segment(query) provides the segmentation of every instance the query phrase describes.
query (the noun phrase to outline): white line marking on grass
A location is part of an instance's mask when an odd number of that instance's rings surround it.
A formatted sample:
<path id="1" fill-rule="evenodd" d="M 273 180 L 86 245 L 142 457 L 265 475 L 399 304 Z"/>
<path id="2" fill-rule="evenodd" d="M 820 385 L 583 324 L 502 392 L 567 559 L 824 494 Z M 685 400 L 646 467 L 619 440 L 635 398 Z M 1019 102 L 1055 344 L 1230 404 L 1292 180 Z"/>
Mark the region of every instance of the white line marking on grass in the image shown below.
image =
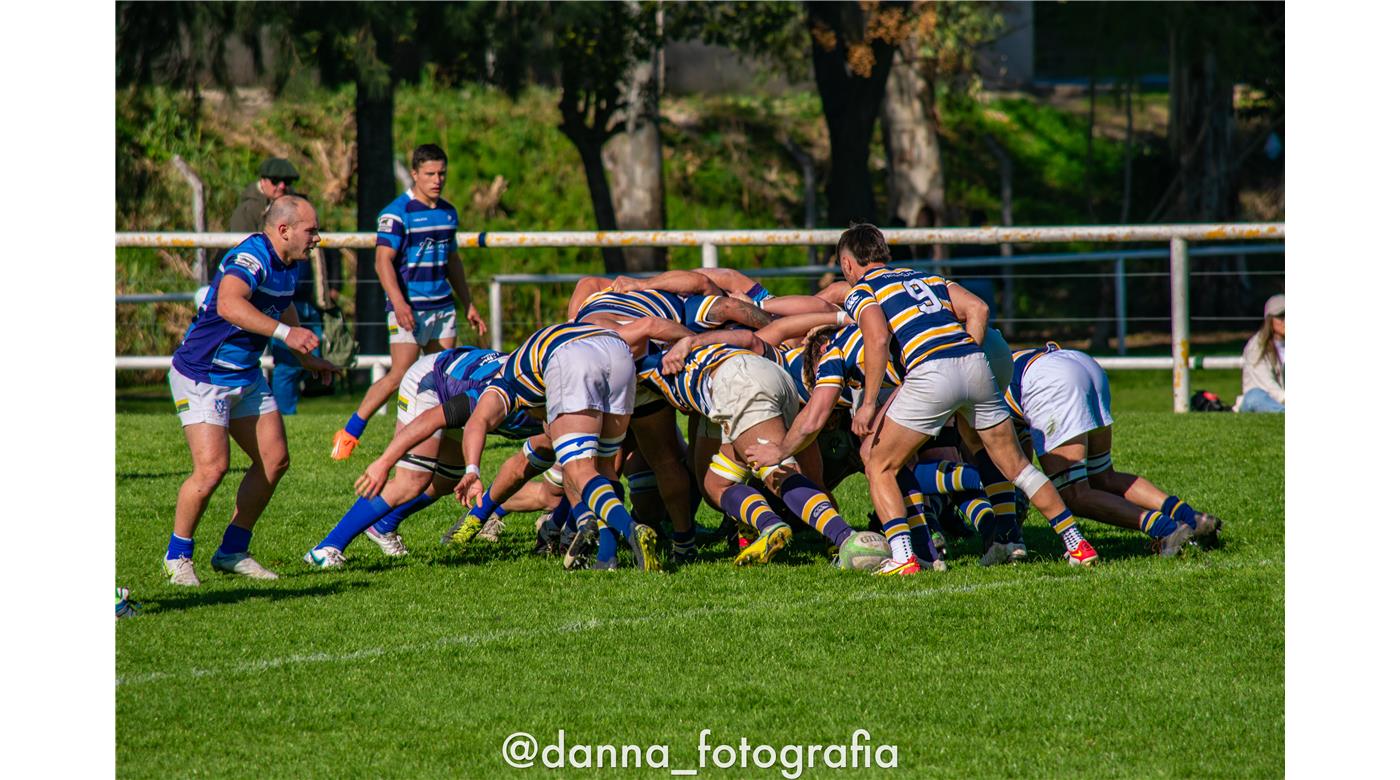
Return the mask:
<path id="1" fill-rule="evenodd" d="M 618 618 L 593 618 L 546 627 L 529 627 L 441 637 L 430 641 L 387 647 L 373 647 L 338 653 L 296 654 L 219 666 L 139 674 L 116 678 L 116 685 L 136 685 L 175 678 L 200 678 L 209 676 L 259 672 L 289 666 L 317 663 L 341 663 L 393 654 L 420 652 L 438 647 L 457 646 L 473 647 L 499 642 L 608 628 L 687 620 L 708 616 L 739 613 L 749 609 L 749 604 L 726 607 L 707 607 Z M 1068 574 L 1043 574 L 1028 578 L 924 588 L 904 591 L 851 593 L 843 601 L 864 602 L 881 600 L 902 601 L 940 595 L 969 594 L 1022 586 L 1029 582 L 1061 580 L 1067 583 L 1091 582 L 1089 578 Z M 1203 571 L 1273 566 L 1270 560 L 1247 562 L 1229 561 L 1202 566 L 1185 566 L 1133 572 L 1134 576 L 1172 576 Z M 822 596 L 790 602 L 782 606 L 792 610 L 832 604 L 843 599 Z M 1098 578 L 1112 575 L 1113 569 L 1100 569 L 1088 575 Z"/>

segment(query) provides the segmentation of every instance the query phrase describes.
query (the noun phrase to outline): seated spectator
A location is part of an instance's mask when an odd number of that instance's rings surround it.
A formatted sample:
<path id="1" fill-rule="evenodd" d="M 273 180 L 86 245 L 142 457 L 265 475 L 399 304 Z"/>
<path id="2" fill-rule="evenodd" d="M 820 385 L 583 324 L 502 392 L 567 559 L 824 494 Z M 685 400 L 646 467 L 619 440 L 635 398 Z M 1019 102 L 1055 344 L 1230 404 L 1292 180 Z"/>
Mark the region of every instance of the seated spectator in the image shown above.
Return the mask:
<path id="1" fill-rule="evenodd" d="M 1239 412 L 1281 413 L 1285 411 L 1284 377 L 1285 373 L 1285 295 L 1279 294 L 1268 299 L 1265 309 L 1265 318 L 1260 328 L 1246 344 L 1243 355 L 1242 396 L 1236 407 Z"/>

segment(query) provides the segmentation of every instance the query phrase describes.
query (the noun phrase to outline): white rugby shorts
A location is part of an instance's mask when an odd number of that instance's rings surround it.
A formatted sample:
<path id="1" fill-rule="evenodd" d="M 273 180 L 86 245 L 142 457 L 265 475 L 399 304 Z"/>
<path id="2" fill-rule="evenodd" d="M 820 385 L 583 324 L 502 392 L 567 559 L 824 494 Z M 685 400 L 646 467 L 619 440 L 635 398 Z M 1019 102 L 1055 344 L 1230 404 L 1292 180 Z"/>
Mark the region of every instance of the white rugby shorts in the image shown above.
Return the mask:
<path id="1" fill-rule="evenodd" d="M 733 443 L 737 437 L 753 426 L 770 419 L 782 417 L 785 427 L 790 425 L 799 411 L 799 397 L 792 379 L 784 369 L 772 361 L 754 354 L 742 354 L 728 359 L 712 370 L 708 380 L 708 391 L 711 411 L 710 420 L 720 425 L 722 443 Z"/>
<path id="2" fill-rule="evenodd" d="M 1107 376 L 1103 370 L 1089 355 L 1073 350 L 1059 350 L 1044 355 L 1033 362 L 1026 370 L 1022 378 L 1021 407 L 1030 430 L 1033 445 L 1037 454 L 1044 454 L 1078 436 L 1112 424 Z"/>
<path id="3" fill-rule="evenodd" d="M 430 311 L 414 310 L 415 328 L 413 333 L 406 333 L 398 325 L 396 317 L 392 311 L 387 314 L 387 321 L 390 344 L 415 344 L 421 347 L 427 345 L 429 341 L 455 337 L 457 312 L 454 308 Z"/>
<path id="4" fill-rule="evenodd" d="M 205 423 L 228 427 L 230 420 L 280 411 L 264 375 L 259 373 L 256 382 L 245 386 L 232 387 L 199 382 L 184 375 L 172 367 L 168 374 L 168 378 L 172 396 L 182 426 Z"/>
<path id="5" fill-rule="evenodd" d="M 966 356 L 928 359 L 909 372 L 895 394 L 886 413 L 888 418 L 905 427 L 931 437 L 937 435 L 952 414 L 960 412 L 979 430 L 990 428 L 1011 416 L 1002 398 L 986 355 L 980 351 Z"/>
<path id="6" fill-rule="evenodd" d="M 551 356 L 544 372 L 546 403 L 546 421 L 551 422 L 561 414 L 592 410 L 615 415 L 630 415 L 635 407 L 636 389 L 635 365 L 627 343 L 611 332 L 581 338 L 563 345 Z"/>
<path id="7" fill-rule="evenodd" d="M 433 368 L 439 353 L 421 356 L 409 368 L 400 383 L 396 396 L 397 420 L 400 425 L 407 425 L 424 412 L 441 405 L 441 400 L 437 392 L 433 378 Z M 439 440 L 442 436 L 442 431 L 440 430 L 431 437 Z"/>

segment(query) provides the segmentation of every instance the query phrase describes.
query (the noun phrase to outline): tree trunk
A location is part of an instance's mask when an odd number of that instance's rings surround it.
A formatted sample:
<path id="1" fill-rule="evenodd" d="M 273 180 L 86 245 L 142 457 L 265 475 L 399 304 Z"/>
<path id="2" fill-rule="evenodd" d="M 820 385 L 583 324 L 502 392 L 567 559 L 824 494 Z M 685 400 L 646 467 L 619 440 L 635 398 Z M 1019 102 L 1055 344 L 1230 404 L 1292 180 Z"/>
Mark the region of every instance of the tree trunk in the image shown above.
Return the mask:
<path id="1" fill-rule="evenodd" d="M 666 225 L 665 196 L 661 141 L 657 123 L 658 61 L 655 54 L 650 60 L 638 63 L 632 68 L 623 87 L 627 96 L 624 125 L 621 131 L 606 142 L 602 150 L 602 161 L 611 184 L 611 200 L 618 229 L 626 230 L 664 229 Z M 665 270 L 667 266 L 667 251 L 665 247 L 630 247 L 622 250 L 624 268 L 627 273 Z"/>
<path id="2" fill-rule="evenodd" d="M 863 13 L 857 2 L 817 3 L 807 4 L 809 27 L 834 31 L 834 44 L 829 50 L 815 37 L 812 47 L 815 80 L 820 94 L 831 145 L 830 170 L 826 188 L 828 212 L 827 226 L 844 228 L 853 222 L 876 220 L 878 216 L 868 164 L 869 146 L 884 97 L 885 83 L 893 60 L 894 48 L 878 39 L 869 42 L 871 61 L 868 75 L 861 75 L 848 66 L 848 40 L 861 41 L 864 28 Z"/>
<path id="3" fill-rule="evenodd" d="M 943 225 L 945 213 L 945 188 L 935 118 L 935 98 L 932 78 L 917 56 L 917 45 L 911 38 L 894 52 L 882 108 L 882 127 L 884 132 L 887 160 L 890 224 L 895 226 L 922 227 Z"/>
<path id="4" fill-rule="evenodd" d="M 618 225 L 603 157 L 603 145 L 593 140 L 590 136 L 572 133 L 566 125 L 563 130 L 580 152 L 598 230 L 603 231 L 618 230 Z M 625 273 L 626 267 L 622 250 L 616 247 L 602 247 L 605 272 L 611 274 Z"/>
<path id="5" fill-rule="evenodd" d="M 396 189 L 393 161 L 393 114 L 394 94 L 392 85 L 377 93 L 363 84 L 357 84 L 356 96 L 357 210 L 357 231 L 376 232 L 378 212 L 395 197 Z M 355 289 L 357 336 L 362 354 L 386 354 L 388 350 L 388 336 L 385 324 L 385 293 L 374 271 L 374 249 L 358 251 L 357 282 Z"/>
<path id="6" fill-rule="evenodd" d="M 1220 72 L 1214 44 L 1183 28 L 1172 33 L 1169 142 L 1178 170 L 1176 196 L 1169 219 L 1194 222 L 1222 222 L 1234 219 L 1237 213 L 1238 185 L 1233 159 L 1234 93 L 1233 78 Z M 1234 312 L 1243 293 L 1238 276 L 1221 275 L 1191 287 L 1192 307 L 1198 315 L 1215 316 Z M 1203 258 L 1192 263 L 1193 269 L 1203 272 L 1224 270 L 1230 261 L 1223 258 Z"/>

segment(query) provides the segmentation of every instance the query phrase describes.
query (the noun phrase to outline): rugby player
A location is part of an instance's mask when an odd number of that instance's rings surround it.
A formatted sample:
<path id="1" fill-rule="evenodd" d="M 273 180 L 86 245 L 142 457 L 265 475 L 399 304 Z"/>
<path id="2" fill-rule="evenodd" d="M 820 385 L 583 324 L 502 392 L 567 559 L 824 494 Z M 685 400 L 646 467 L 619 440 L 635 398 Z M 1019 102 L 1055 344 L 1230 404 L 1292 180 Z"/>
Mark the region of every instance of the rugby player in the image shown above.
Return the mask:
<path id="1" fill-rule="evenodd" d="M 252 461 L 239 486 L 233 516 L 210 563 L 215 570 L 261 579 L 275 579 L 277 575 L 259 564 L 248 552 L 253 529 L 290 464 L 282 418 L 258 361 L 272 338 L 282 342 L 297 354 L 305 370 L 327 381 L 338 368 L 311 353 L 319 344 L 315 334 L 300 325 L 291 303 L 296 279 L 295 263 L 306 260 L 320 238 L 316 212 L 309 202 L 299 196 L 285 196 L 274 201 L 265 213 L 262 232 L 253 234 L 225 255 L 195 316 L 173 358 L 168 380 L 195 467 L 178 492 L 173 529 L 162 566 L 174 585 L 199 586 L 193 564 L 194 532 L 211 496 L 228 470 L 230 435 Z"/>
<path id="2" fill-rule="evenodd" d="M 447 157 L 441 148 L 427 143 L 416 148 L 411 158 L 413 187 L 386 206 L 378 218 L 375 261 L 375 270 L 385 290 L 391 366 L 387 374 L 369 388 L 357 410 L 334 436 L 331 456 L 335 461 L 350 458 L 371 415 L 391 398 L 407 371 L 422 352 L 430 354 L 454 347 L 456 342 L 456 306 L 453 294 L 465 305 L 467 319 L 481 336 L 488 329 L 473 303 L 457 250 L 458 215 L 454 207 L 440 196 L 447 176 Z"/>
<path id="3" fill-rule="evenodd" d="M 340 567 L 345 563 L 344 552 L 350 541 L 363 532 L 386 554 L 400 557 L 408 552 L 396 528 L 406 517 L 433 504 L 440 496 L 449 493 L 463 474 L 459 431 L 488 383 L 497 376 L 508 355 L 492 350 L 466 346 L 424 356 L 412 365 L 399 386 L 396 434 L 381 456 L 368 466 L 355 484 L 359 499 L 320 543 L 307 552 L 303 559 L 320 568 Z M 522 412 L 511 417 L 496 432 L 512 438 L 538 437 L 533 445 L 547 449 L 540 424 Z M 552 453 L 545 452 L 545 468 L 552 464 Z M 502 501 L 488 509 L 492 517 Z M 393 480 L 389 479 L 389 468 L 395 468 Z M 525 467 L 518 476 L 528 478 Z M 481 529 L 479 521 L 472 531 Z"/>
<path id="4" fill-rule="evenodd" d="M 484 491 L 480 479 L 480 460 L 486 434 L 501 425 L 509 414 L 526 409 L 545 408 L 545 429 L 564 476 L 564 490 L 578 518 L 591 511 L 601 529 L 585 524 L 578 530 L 597 533 L 598 545 L 595 568 L 617 568 L 617 548 L 623 541 L 630 546 L 636 566 L 648 571 L 661 570 L 656 531 L 634 523 L 622 502 L 622 487 L 616 473 L 615 458 L 624 439 L 635 402 L 636 376 L 631 350 L 618 331 L 592 325 L 571 323 L 546 327 L 529 336 L 509 357 L 499 377 L 488 384 L 463 430 L 464 475 L 455 490 L 463 506 L 479 505 Z M 677 324 L 652 318 L 624 326 L 644 341 L 650 337 L 649 323 Z"/>
<path id="5" fill-rule="evenodd" d="M 1218 542 L 1219 518 L 1197 511 L 1177 497 L 1168 495 L 1146 478 L 1114 470 L 1111 455 L 1112 433 L 1111 396 L 1106 372 L 1088 355 L 1050 342 L 1042 347 L 1014 352 L 1014 373 L 1004 397 L 1013 414 L 1025 423 L 1040 464 L 1066 504 L 1077 515 L 1147 534 L 1162 557 L 1176 557 L 1193 538 L 1211 544 Z"/>
<path id="6" fill-rule="evenodd" d="M 675 331 L 659 335 L 659 339 L 679 343 L 668 352 L 629 338 L 638 355 L 637 381 L 665 397 L 678 411 L 703 416 L 712 425 L 700 427 L 694 444 L 697 459 L 712 451 L 702 483 L 704 494 L 713 506 L 759 532 L 757 539 L 742 550 L 734 562 L 739 565 L 768 562 L 791 540 L 792 532 L 757 490 L 745 484 L 753 474 L 796 515 L 839 547 L 852 537 L 851 529 L 835 508 L 829 496 L 803 473 L 820 471 L 820 455 L 810 448 L 771 466 L 752 471 L 742 464 L 742 450 L 756 443 L 783 440 L 787 427 L 798 414 L 798 392 L 783 368 L 748 349 L 721 342 L 690 348 L 696 337 Z"/>
<path id="7" fill-rule="evenodd" d="M 853 285 L 844 307 L 860 326 L 865 344 L 865 389 L 851 426 L 857 435 L 875 435 L 865 463 L 875 508 L 892 547 L 892 557 L 879 571 L 883 574 L 913 574 L 918 572 L 897 475 L 930 437 L 936 435 L 954 412 L 970 422 L 997 468 L 1011 479 L 1050 522 L 1066 546 L 1066 559 L 1073 565 L 1088 565 L 1098 558 L 1048 479 L 1029 462 L 1018 446 L 1009 414 L 981 344 L 985 336 L 988 313 L 986 304 L 970 292 L 942 278 L 888 266 L 890 254 L 882 233 L 874 225 L 860 224 L 844 232 L 837 245 L 838 258 L 844 277 Z M 897 342 L 903 381 L 882 413 L 878 396 L 892 338 Z"/>

